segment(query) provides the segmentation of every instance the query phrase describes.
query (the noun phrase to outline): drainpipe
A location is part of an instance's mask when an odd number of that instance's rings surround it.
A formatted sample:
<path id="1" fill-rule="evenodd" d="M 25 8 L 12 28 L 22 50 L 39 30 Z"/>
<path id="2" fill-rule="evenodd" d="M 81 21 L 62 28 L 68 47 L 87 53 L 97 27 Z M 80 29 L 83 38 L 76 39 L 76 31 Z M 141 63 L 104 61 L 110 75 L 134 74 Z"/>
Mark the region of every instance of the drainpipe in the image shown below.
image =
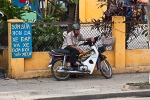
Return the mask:
<path id="1" fill-rule="evenodd" d="M 145 0 L 147 1 L 146 9 L 146 13 L 148 22 L 148 39 L 149 43 L 148 44 L 150 50 L 150 10 L 149 12 L 150 6 L 150 1 L 149 0 Z M 150 83 L 150 71 L 148 77 L 149 75 L 149 85 Z"/>
<path id="2" fill-rule="evenodd" d="M 147 17 L 146 15 L 147 19 L 148 23 L 147 22 L 148 26 L 148 35 L 149 47 L 150 50 L 150 10 L 149 12 L 150 6 L 150 1 L 149 0 L 145 0 L 144 4 L 146 2 L 147 2 L 146 9 L 146 13 Z"/>
<path id="3" fill-rule="evenodd" d="M 78 23 L 78 8 L 79 0 L 74 4 L 76 5 L 75 8 L 75 16 L 74 23 Z"/>
<path id="4" fill-rule="evenodd" d="M 148 0 L 146 1 L 148 1 L 147 4 L 146 8 L 146 12 L 148 23 L 148 39 L 149 43 L 148 44 L 150 50 L 150 10 L 149 12 L 150 6 L 150 1 Z M 150 71 L 149 73 L 149 85 L 150 83 Z"/>
<path id="5" fill-rule="evenodd" d="M 74 23 L 77 23 L 78 15 L 78 4 L 76 4 L 75 15 Z"/>

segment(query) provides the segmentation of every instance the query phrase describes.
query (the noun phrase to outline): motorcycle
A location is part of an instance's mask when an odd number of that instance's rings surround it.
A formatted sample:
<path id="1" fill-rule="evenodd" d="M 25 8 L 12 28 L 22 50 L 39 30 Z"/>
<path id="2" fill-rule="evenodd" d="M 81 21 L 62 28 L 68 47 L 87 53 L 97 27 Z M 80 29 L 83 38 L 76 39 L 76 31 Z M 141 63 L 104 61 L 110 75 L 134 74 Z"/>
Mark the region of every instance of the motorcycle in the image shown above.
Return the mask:
<path id="1" fill-rule="evenodd" d="M 102 39 L 103 45 L 99 47 L 96 46 L 96 42 L 102 38 L 99 36 L 95 37 L 94 36 L 95 42 L 88 41 L 84 42 L 78 46 L 85 45 L 89 45 L 91 49 L 84 53 L 85 54 L 80 54 L 76 63 L 79 65 L 77 66 L 71 65 L 71 67 L 75 70 L 67 70 L 64 68 L 66 64 L 66 60 L 70 55 L 70 51 L 63 49 L 54 49 L 49 52 L 50 58 L 51 56 L 50 62 L 48 66 L 49 67 L 51 67 L 51 71 L 52 75 L 56 80 L 61 81 L 67 80 L 70 76 L 70 74 L 92 74 L 95 67 L 97 64 L 97 69 L 100 70 L 101 74 L 107 79 L 110 79 L 112 76 L 112 68 L 108 61 L 105 59 L 108 58 L 104 55 L 102 53 L 106 51 L 106 47 L 109 46 L 110 46 L 114 43 L 115 39 L 116 38 L 112 37 L 107 39 Z"/>

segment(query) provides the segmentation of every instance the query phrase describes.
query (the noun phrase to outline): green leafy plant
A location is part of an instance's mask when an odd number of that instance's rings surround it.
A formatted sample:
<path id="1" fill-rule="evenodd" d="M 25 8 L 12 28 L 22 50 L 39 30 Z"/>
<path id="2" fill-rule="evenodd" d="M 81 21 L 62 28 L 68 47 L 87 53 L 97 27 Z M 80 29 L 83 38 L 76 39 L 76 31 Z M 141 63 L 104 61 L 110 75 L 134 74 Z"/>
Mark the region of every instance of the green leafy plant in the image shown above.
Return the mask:
<path id="1" fill-rule="evenodd" d="M 46 19 L 45 17 L 42 21 L 39 21 L 34 24 L 32 32 L 33 36 L 33 51 L 49 51 L 55 48 L 60 48 L 63 42 L 63 31 L 60 27 L 60 26 L 55 24 L 56 20 L 56 18 L 55 17 L 47 16 L 46 15 Z"/>
<path id="2" fill-rule="evenodd" d="M 39 4 L 38 0 L 31 0 L 32 5 L 34 6 L 38 16 L 38 20 L 42 20 L 40 19 L 45 18 L 45 15 L 47 15 L 54 17 L 58 18 L 57 19 L 57 20 L 61 20 L 64 16 L 64 11 L 65 13 L 68 9 L 60 3 L 59 4 L 57 0 L 48 0 L 47 2 L 47 6 L 48 7 L 44 8 L 44 2 L 41 2 L 43 6 L 42 6 L 40 10 L 40 2 Z M 45 14 L 45 10 L 46 10 L 46 14 Z"/>
<path id="3" fill-rule="evenodd" d="M 143 27 L 141 28 L 145 31 L 143 31 L 141 35 L 145 35 L 145 37 L 148 36 L 148 25 L 146 24 L 145 23 L 145 27 L 147 30 L 144 30 Z"/>
<path id="4" fill-rule="evenodd" d="M 14 5 L 8 0 L 0 0 L 0 12 L 1 12 L 5 15 L 2 17 L 1 15 L 0 20 L 0 34 L 7 34 L 7 20 L 10 19 L 17 19 L 15 18 L 20 19 L 22 19 L 20 18 L 25 15 L 23 14 L 27 11 L 23 8 L 25 7 L 19 7 Z"/>
<path id="5" fill-rule="evenodd" d="M 73 4 L 78 4 L 78 0 L 61 0 L 63 1 L 69 4 L 75 3 Z"/>
<path id="6" fill-rule="evenodd" d="M 78 0 L 71 0 L 72 2 L 73 3 L 78 4 Z"/>
<path id="7" fill-rule="evenodd" d="M 53 16 L 54 17 L 58 20 L 61 20 L 64 16 L 64 11 L 65 13 L 68 9 L 66 7 L 59 3 L 57 3 L 57 0 L 47 0 L 51 3 L 48 3 L 47 8 L 47 15 Z"/>
<path id="8" fill-rule="evenodd" d="M 142 82 L 144 83 L 141 82 L 139 83 L 127 83 L 127 85 L 134 86 L 139 86 L 141 88 L 146 87 L 144 86 L 150 85 L 149 82 Z"/>
<path id="9" fill-rule="evenodd" d="M 5 21 L 0 21 L 0 35 L 3 34 L 7 35 L 8 31 L 8 29 L 7 22 Z"/>
<path id="10" fill-rule="evenodd" d="M 1 0 L 0 3 L 1 4 L 0 7 L 1 5 L 0 10 L 5 16 L 5 21 L 9 19 L 19 18 L 17 19 L 20 19 L 23 15 L 24 17 L 24 13 L 27 11 L 23 8 L 25 7 L 19 7 L 14 5 L 8 0 Z M 4 20 L 3 18 L 2 20 Z"/>

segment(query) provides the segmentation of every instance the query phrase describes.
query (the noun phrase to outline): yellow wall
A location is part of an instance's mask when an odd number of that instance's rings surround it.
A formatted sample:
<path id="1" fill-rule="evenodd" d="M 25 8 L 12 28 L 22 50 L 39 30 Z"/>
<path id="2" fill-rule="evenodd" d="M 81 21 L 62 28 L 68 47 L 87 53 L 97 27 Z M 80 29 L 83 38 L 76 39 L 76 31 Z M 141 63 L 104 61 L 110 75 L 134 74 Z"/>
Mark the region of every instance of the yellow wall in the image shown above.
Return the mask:
<path id="1" fill-rule="evenodd" d="M 105 6 L 101 9 L 102 8 L 98 8 L 99 6 L 99 4 L 104 3 L 106 2 L 98 2 L 98 0 L 79 0 L 79 18 L 81 21 L 82 22 L 91 22 L 91 21 L 93 18 L 96 19 L 96 20 L 101 18 L 103 14 L 102 10 L 103 8 L 104 12 L 106 10 L 106 6 Z"/>
<path id="2" fill-rule="evenodd" d="M 16 79 L 23 78 L 31 78 L 40 76 L 44 77 L 48 77 L 52 75 L 51 74 L 50 68 L 47 67 L 49 63 L 49 59 L 50 59 L 48 52 L 33 52 L 32 56 L 33 56 L 32 58 L 28 59 L 22 59 L 25 61 L 20 61 L 14 60 L 12 65 L 11 72 L 9 75 L 11 77 Z M 121 68 L 120 67 L 118 68 L 115 66 L 114 51 L 106 51 L 104 54 L 106 55 L 107 59 L 110 63 L 113 69 L 113 73 L 125 73 L 130 72 L 128 73 L 135 72 L 149 72 L 150 70 L 150 61 L 149 63 L 150 55 L 150 50 L 146 49 L 141 49 L 137 50 L 126 50 L 125 53 L 126 57 L 125 64 L 126 65 Z M 93 75 L 98 74 L 100 74 L 100 72 L 95 66 L 95 69 Z M 6 58 L 5 60 L 7 61 Z M 7 51 L 6 53 L 8 53 Z M 120 62 L 119 64 L 121 64 Z M 22 65 L 23 63 L 23 67 Z"/>
<path id="3" fill-rule="evenodd" d="M 8 51 L 7 50 L 3 50 L 3 52 L 4 53 L 0 54 L 0 67 L 6 69 L 8 69 Z"/>
<path id="4" fill-rule="evenodd" d="M 126 61 L 125 62 L 126 66 L 125 69 L 126 67 L 126 72 L 150 72 L 150 49 L 141 49 L 137 50 L 126 50 Z"/>
<path id="5" fill-rule="evenodd" d="M 125 20 L 125 18 L 120 16 L 116 16 L 111 19 L 115 22 L 114 23 L 112 26 L 112 33 L 115 38 L 116 36 L 116 41 L 113 47 L 113 50 L 109 51 L 106 51 L 104 54 L 106 55 L 107 59 L 110 63 L 113 69 L 113 73 L 117 73 L 136 72 L 149 72 L 150 70 L 150 60 L 149 62 L 150 56 L 150 50 L 148 49 L 129 50 L 125 50 L 125 23 L 121 23 Z M 32 58 L 27 59 L 21 58 L 12 58 L 11 55 L 11 33 L 10 29 L 9 29 L 8 28 L 9 33 L 8 37 L 9 41 L 8 53 L 7 50 L 4 54 L 9 56 L 5 58 L 4 56 L 0 56 L 0 60 L 3 59 L 3 62 L 8 61 L 9 76 L 16 79 L 21 78 L 31 78 L 35 77 L 42 76 L 46 77 L 51 76 L 50 68 L 47 67 L 49 63 L 49 59 L 50 59 L 48 52 L 33 52 L 32 54 Z M 10 24 L 12 22 L 22 22 L 19 20 L 9 20 L 8 27 L 10 28 Z M 93 74 L 99 74 L 100 72 L 100 71 L 96 69 L 96 66 Z M 3 63 L 0 63 L 0 67 L 1 65 Z M 118 31 L 118 27 L 120 31 Z"/>
<path id="6" fill-rule="evenodd" d="M 9 70 L 9 75 L 10 77 L 18 79 L 19 78 L 29 78 L 36 77 L 40 76 L 47 77 L 51 75 L 50 70 L 50 68 L 48 68 L 49 61 L 50 57 L 49 58 L 48 52 L 33 52 L 32 54 L 32 58 L 27 59 L 29 58 L 23 59 L 25 58 L 10 59 L 12 60 L 11 63 L 11 70 Z"/>

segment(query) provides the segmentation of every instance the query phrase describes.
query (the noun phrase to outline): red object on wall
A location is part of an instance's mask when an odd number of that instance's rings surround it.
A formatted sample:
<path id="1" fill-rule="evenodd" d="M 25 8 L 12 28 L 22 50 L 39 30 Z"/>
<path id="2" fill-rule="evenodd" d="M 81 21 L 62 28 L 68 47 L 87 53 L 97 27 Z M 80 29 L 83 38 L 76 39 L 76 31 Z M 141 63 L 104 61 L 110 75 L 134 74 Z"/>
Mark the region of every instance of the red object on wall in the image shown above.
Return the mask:
<path id="1" fill-rule="evenodd" d="M 137 0 L 143 3 L 148 3 L 148 0 Z"/>
<path id="2" fill-rule="evenodd" d="M 27 1 L 25 0 L 19 0 L 21 4 L 22 3 L 25 3 Z M 30 3 L 30 0 L 29 1 Z"/>

